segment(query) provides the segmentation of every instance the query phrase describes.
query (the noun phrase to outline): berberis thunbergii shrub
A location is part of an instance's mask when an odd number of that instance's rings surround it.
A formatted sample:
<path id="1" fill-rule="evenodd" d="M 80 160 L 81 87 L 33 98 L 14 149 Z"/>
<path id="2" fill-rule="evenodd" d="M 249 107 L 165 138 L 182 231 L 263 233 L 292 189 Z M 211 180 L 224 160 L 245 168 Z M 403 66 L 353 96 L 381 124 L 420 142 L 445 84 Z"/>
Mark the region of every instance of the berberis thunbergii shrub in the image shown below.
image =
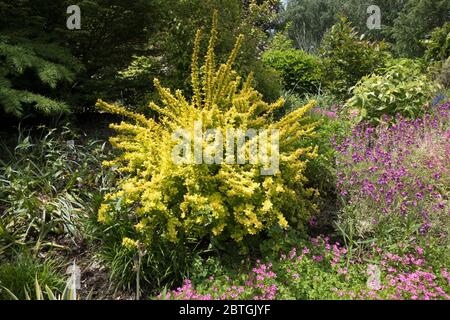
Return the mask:
<path id="1" fill-rule="evenodd" d="M 262 100 L 262 95 L 251 86 L 252 80 L 251 76 L 241 85 L 241 78 L 231 69 L 244 37 L 239 37 L 226 63 L 216 68 L 214 51 L 217 35 L 215 18 L 204 65 L 199 68 L 198 61 L 202 33 L 197 31 L 192 62 L 192 101 L 188 101 L 179 89 L 173 94 L 170 90 L 161 86 L 158 80 L 154 81 L 164 107 L 151 102 L 148 106 L 160 115 L 158 121 L 99 100 L 97 106 L 104 110 L 126 116 L 133 121 L 110 125 L 118 133 L 110 142 L 123 152 L 107 164 L 125 175 L 116 185 L 116 190 L 106 196 L 98 214 L 98 221 L 112 224 L 125 216 L 132 217 L 136 233 L 125 238 L 123 244 L 130 248 L 140 243 L 148 247 L 157 240 L 173 244 L 186 239 L 208 239 L 233 240 L 240 244 L 246 236 L 254 235 L 273 227 L 302 226 L 315 208 L 313 198 L 317 191 L 306 186 L 307 180 L 304 174 L 309 159 L 317 157 L 317 146 L 300 147 L 314 132 L 316 123 L 307 120 L 303 115 L 314 106 L 314 101 L 276 121 L 271 113 L 284 105 L 283 98 L 270 105 Z M 187 129 L 194 137 L 194 126 L 202 122 L 202 133 L 211 128 L 219 129 L 225 138 L 228 129 L 249 130 L 279 130 L 279 151 L 267 144 L 269 156 L 279 155 L 279 169 L 275 175 L 261 175 L 262 162 L 239 164 L 219 163 L 193 163 L 175 164 L 172 154 L 179 141 L 173 139 L 173 133 L 182 128 Z M 248 153 L 251 139 L 244 144 Z"/>

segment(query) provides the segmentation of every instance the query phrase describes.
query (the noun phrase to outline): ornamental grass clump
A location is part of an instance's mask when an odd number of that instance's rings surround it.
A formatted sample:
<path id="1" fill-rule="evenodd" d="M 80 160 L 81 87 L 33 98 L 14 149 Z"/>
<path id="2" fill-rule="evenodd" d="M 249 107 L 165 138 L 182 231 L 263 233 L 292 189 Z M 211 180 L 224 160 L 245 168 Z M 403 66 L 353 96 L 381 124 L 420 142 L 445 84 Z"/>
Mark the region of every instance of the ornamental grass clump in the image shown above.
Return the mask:
<path id="1" fill-rule="evenodd" d="M 176 243 L 190 239 L 201 240 L 215 238 L 226 241 L 231 239 L 242 244 L 245 237 L 255 235 L 274 227 L 288 228 L 288 226 L 301 227 L 315 209 L 313 199 L 317 191 L 306 186 L 308 181 L 304 174 L 309 160 L 317 157 L 317 147 L 311 145 L 304 147 L 308 138 L 314 134 L 315 125 L 303 115 L 314 106 L 314 101 L 275 121 L 272 113 L 284 105 L 283 98 L 271 104 L 264 102 L 261 94 L 253 88 L 251 74 L 244 83 L 232 67 L 244 37 L 239 37 L 227 61 L 216 68 L 214 49 L 217 40 L 216 19 L 215 17 L 203 66 L 199 67 L 201 31 L 196 34 L 192 63 L 192 99 L 185 98 L 180 90 L 174 92 L 162 86 L 158 80 L 153 80 L 163 106 L 151 102 L 148 107 L 159 114 L 158 121 L 99 100 L 97 106 L 101 109 L 126 116 L 131 120 L 110 126 L 118 133 L 110 141 L 122 153 L 106 164 L 124 175 L 113 192 L 106 195 L 98 214 L 99 222 L 112 224 L 123 217 L 133 221 L 135 232 L 126 243 L 143 243 L 148 246 L 157 241 Z M 239 164 L 224 162 L 205 163 L 192 161 L 176 163 L 173 158 L 174 149 L 179 143 L 172 135 L 180 129 L 187 130 L 191 139 L 195 134 L 194 127 L 201 123 L 201 133 L 212 128 L 217 129 L 225 137 L 229 128 L 244 131 L 249 129 L 279 132 L 279 148 L 274 148 L 274 144 L 260 145 L 260 149 L 267 148 L 268 155 L 279 156 L 279 168 L 274 175 L 262 175 L 263 161 Z M 246 156 L 250 151 L 251 139 L 245 143 Z M 202 147 L 208 146 L 208 141 L 202 141 Z"/>

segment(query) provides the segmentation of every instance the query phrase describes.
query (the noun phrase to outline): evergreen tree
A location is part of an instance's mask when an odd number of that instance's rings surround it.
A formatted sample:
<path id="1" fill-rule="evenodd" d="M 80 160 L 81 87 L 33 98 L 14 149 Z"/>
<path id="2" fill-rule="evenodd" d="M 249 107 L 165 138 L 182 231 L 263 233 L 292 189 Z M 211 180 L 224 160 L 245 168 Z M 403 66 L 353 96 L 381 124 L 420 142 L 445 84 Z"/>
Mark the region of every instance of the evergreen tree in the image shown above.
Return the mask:
<path id="1" fill-rule="evenodd" d="M 444 25 L 444 23 L 450 21 L 450 1 L 446 0 L 409 0 L 407 4 L 401 12 L 396 20 L 394 25 L 390 32 L 395 42 L 395 48 L 398 55 L 412 57 L 423 56 L 425 49 L 420 43 L 423 39 L 427 38 L 435 28 Z"/>
<path id="2" fill-rule="evenodd" d="M 166 0 L 83 0 L 78 2 L 81 12 L 81 29 L 72 31 L 66 30 L 64 34 L 65 40 L 72 52 L 84 65 L 85 71 L 81 73 L 77 79 L 77 83 L 73 90 L 70 103 L 75 106 L 77 111 L 89 111 L 94 106 L 96 99 L 100 96 L 129 105 L 138 91 L 150 88 L 149 84 L 154 76 L 150 75 L 146 80 L 145 85 L 119 76 L 119 72 L 127 68 L 132 62 L 133 56 L 144 56 L 157 57 L 159 50 L 154 46 L 149 46 L 148 43 L 153 39 L 161 28 L 160 22 L 167 7 Z M 64 0 L 64 10 L 68 5 L 73 4 L 71 0 Z"/>
<path id="3" fill-rule="evenodd" d="M 281 86 L 274 71 L 265 68 L 259 58 L 262 50 L 265 46 L 269 34 L 268 30 L 273 27 L 280 4 L 279 0 L 222 0 L 195 0 L 187 1 L 175 0 L 173 1 L 161 1 L 159 8 L 161 14 L 157 32 L 151 37 L 143 49 L 145 54 L 136 55 L 130 65 L 119 74 L 126 78 L 135 80 L 137 85 L 149 92 L 151 78 L 158 77 L 167 86 L 182 88 L 187 96 L 193 93 L 189 91 L 190 75 L 189 70 L 195 33 L 198 28 L 211 24 L 211 12 L 218 10 L 221 16 L 218 31 L 221 36 L 217 48 L 217 54 L 219 62 L 225 60 L 228 52 L 233 48 L 235 37 L 239 34 L 245 34 L 248 41 L 242 46 L 236 68 L 244 74 L 254 73 L 256 85 L 268 100 L 274 100 L 279 94 Z"/>
<path id="4" fill-rule="evenodd" d="M 0 14 L 2 18 L 0 25 L 0 108 L 7 113 L 20 117 L 35 111 L 48 115 L 69 111 L 69 106 L 61 100 L 64 85 L 73 82 L 76 74 L 81 68 L 79 62 L 71 55 L 70 51 L 64 48 L 58 40 L 58 35 L 51 25 L 51 21 L 44 16 L 51 10 L 52 1 L 42 1 L 38 4 L 26 0 L 18 2 L 10 0 L 0 3 Z"/>
<path id="5" fill-rule="evenodd" d="M 346 16 L 355 27 L 358 32 L 376 40 L 391 40 L 388 30 L 393 26 L 394 22 L 400 12 L 407 2 L 406 0 L 379 0 L 375 3 L 371 0 L 289 0 L 286 9 L 282 13 L 282 27 L 287 24 L 290 38 L 294 41 L 297 48 L 309 51 L 315 51 L 318 47 L 324 35 L 334 24 L 338 22 L 340 16 Z M 376 5 L 380 8 L 381 14 L 381 29 L 369 29 L 367 26 L 367 20 L 370 16 L 367 12 L 368 7 L 372 5 Z"/>

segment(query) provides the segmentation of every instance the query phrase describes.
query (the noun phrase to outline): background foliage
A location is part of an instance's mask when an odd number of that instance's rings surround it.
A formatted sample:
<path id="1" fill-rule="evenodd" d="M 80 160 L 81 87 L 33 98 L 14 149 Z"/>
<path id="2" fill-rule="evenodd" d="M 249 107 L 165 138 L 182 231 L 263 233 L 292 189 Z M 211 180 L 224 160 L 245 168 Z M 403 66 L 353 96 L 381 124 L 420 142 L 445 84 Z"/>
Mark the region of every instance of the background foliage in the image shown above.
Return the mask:
<path id="1" fill-rule="evenodd" d="M 399 114 L 404 116 L 413 118 L 422 115 L 427 110 L 423 107 L 432 100 L 437 91 L 438 86 L 431 81 L 424 73 L 424 66 L 419 63 L 412 60 L 404 59 L 389 62 L 385 68 L 378 69 L 374 74 L 363 77 L 353 89 L 353 97 L 347 101 L 347 107 L 351 109 L 357 109 L 360 113 L 361 119 L 367 119 L 371 121 L 381 121 L 383 115 L 389 115 L 393 117 Z"/>
<path id="2" fill-rule="evenodd" d="M 65 269 L 75 261 L 83 273 L 79 298 L 145 299 L 161 293 L 158 298 L 281 299 L 449 299 L 448 208 L 449 147 L 448 102 L 450 77 L 448 0 L 302 0 L 135 0 L 81 0 L 81 30 L 66 29 L 68 0 L 3 0 L 0 5 L 0 299 L 17 298 L 64 299 Z M 259 176 L 258 165 L 228 166 L 211 165 L 174 167 L 170 160 L 171 130 L 180 123 L 187 126 L 200 117 L 208 127 L 280 127 L 283 133 L 281 174 L 272 178 Z M 221 13 L 212 45 L 195 39 L 197 29 L 207 30 L 215 10 Z M 381 8 L 381 30 L 367 28 L 368 7 L 374 3 Z M 208 63 L 190 69 L 194 51 Z M 373 284 L 371 271 L 380 269 L 380 283 Z M 235 39 L 242 33 L 245 38 L 234 51 Z M 103 110 L 94 107 L 98 97 L 109 103 L 99 102 Z"/>

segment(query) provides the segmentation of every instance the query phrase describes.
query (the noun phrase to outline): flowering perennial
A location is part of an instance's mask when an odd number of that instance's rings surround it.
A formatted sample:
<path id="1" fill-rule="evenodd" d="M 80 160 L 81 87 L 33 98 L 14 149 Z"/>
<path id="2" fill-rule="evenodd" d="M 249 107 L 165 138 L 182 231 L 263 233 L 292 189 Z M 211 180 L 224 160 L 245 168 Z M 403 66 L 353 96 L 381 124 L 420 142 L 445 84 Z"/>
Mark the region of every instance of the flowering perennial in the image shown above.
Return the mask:
<path id="1" fill-rule="evenodd" d="M 385 231 L 392 235 L 403 235 L 427 234 L 448 243 L 450 226 L 450 103 L 446 103 L 427 113 L 424 117 L 413 120 L 398 117 L 393 124 L 388 124 L 392 120 L 385 117 L 385 123 L 376 127 L 360 124 L 353 130 L 352 135 L 341 144 L 337 146 L 338 186 L 339 191 L 344 200 L 345 206 L 341 216 L 341 221 L 354 221 L 353 229 L 358 237 L 378 236 Z"/>

